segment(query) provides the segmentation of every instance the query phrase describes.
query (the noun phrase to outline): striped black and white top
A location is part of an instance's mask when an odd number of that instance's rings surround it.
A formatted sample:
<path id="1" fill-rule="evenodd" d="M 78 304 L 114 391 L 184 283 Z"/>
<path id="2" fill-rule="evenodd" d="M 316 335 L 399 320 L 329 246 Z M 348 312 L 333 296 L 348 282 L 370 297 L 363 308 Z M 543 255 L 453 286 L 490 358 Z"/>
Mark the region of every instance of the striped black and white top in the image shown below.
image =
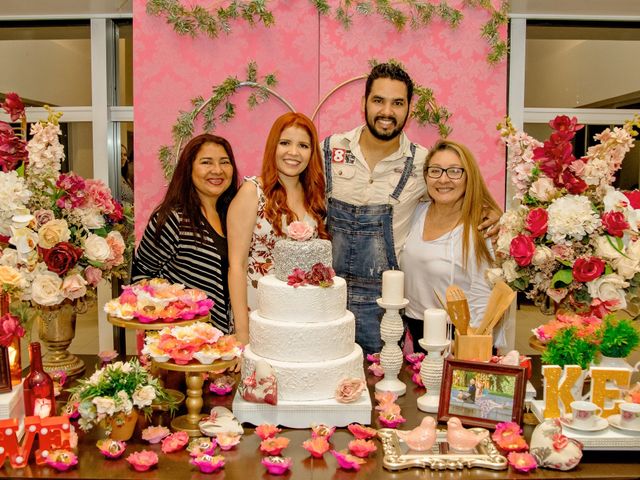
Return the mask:
<path id="1" fill-rule="evenodd" d="M 196 236 L 189 228 L 181 227 L 182 217 L 180 212 L 174 210 L 167 220 L 158 239 L 156 237 L 157 214 L 153 215 L 146 228 L 133 260 L 132 271 L 132 282 L 155 277 L 163 278 L 173 283 L 180 283 L 190 288 L 196 288 L 204 291 L 215 303 L 210 311 L 213 325 L 225 333 L 231 333 L 233 328 L 228 289 L 228 259 L 227 240 L 218 234 L 202 215 L 200 228 L 201 236 Z"/>

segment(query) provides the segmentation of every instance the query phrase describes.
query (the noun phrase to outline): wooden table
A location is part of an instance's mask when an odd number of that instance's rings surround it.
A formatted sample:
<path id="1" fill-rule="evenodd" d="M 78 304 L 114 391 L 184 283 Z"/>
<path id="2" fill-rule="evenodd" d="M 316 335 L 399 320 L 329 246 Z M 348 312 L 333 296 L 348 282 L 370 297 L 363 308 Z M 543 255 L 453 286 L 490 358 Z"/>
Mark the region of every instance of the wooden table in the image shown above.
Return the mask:
<path id="1" fill-rule="evenodd" d="M 259 451 L 260 438 L 249 428 L 245 428 L 245 434 L 236 449 L 222 453 L 226 461 L 223 471 L 212 475 L 201 474 L 194 466 L 190 465 L 188 452 L 184 451 L 172 454 L 163 454 L 159 445 L 149 445 L 141 441 L 138 432 L 129 444 L 123 457 L 118 460 L 105 460 L 94 445 L 101 436 L 101 432 L 95 429 L 87 434 L 80 432 L 79 465 L 68 472 L 59 473 L 48 467 L 29 466 L 22 470 L 13 470 L 8 463 L 0 471 L 0 478 L 34 478 L 139 479 L 177 480 L 190 479 L 275 479 L 280 478 L 268 475 L 260 462 L 263 457 Z M 403 480 L 429 478 L 440 480 L 487 479 L 625 479 L 640 478 L 640 452 L 585 452 L 581 464 L 569 472 L 541 469 L 525 474 L 518 474 L 511 470 L 497 471 L 477 469 L 447 472 L 434 472 L 415 469 L 393 472 L 385 470 L 382 466 L 382 450 L 380 444 L 378 451 L 369 458 L 358 475 L 338 468 L 335 458 L 328 452 L 323 459 L 312 459 L 300 445 L 310 437 L 310 431 L 284 429 L 280 435 L 290 439 L 289 447 L 282 454 L 293 459 L 292 471 L 282 479 L 342 480 L 350 480 L 363 478 Z M 407 394 L 398 400 L 403 414 L 408 420 L 402 427 L 409 429 L 417 425 L 424 414 L 416 409 L 416 399 L 424 393 L 423 389 L 414 386 L 407 371 L 404 367 L 399 378 L 407 384 Z M 158 467 L 146 473 L 136 473 L 124 459 L 128 454 L 143 449 L 153 450 L 160 456 Z M 352 436 L 346 429 L 339 429 L 332 438 L 333 447 L 338 450 L 345 449 Z M 209 406 L 219 405 L 231 407 L 232 395 L 221 397 L 206 395 L 204 401 Z M 539 360 L 535 358 L 534 375 L 534 386 L 539 380 Z M 368 377 L 368 385 L 372 396 L 377 379 Z M 533 427 L 525 426 L 525 434 L 530 435 Z M 373 427 L 381 427 L 374 418 Z M 87 365 L 95 364 L 89 356 Z"/>

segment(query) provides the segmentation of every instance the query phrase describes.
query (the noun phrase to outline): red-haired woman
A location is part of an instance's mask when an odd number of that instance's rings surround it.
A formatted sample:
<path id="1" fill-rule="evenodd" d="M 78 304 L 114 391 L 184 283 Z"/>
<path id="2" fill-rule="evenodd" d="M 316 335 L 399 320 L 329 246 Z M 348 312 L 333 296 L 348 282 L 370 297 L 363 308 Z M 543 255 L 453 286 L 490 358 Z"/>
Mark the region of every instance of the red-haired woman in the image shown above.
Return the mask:
<path id="1" fill-rule="evenodd" d="M 286 113 L 278 118 L 273 125 L 267 140 L 260 177 L 247 177 L 230 207 L 228 218 L 229 262 L 229 287 L 237 337 L 242 343 L 248 343 L 248 311 L 257 307 L 256 291 L 258 280 L 269 272 L 273 263 L 272 251 L 277 239 L 286 237 L 287 225 L 293 221 L 304 221 L 315 227 L 316 234 L 321 238 L 329 238 L 324 223 L 326 215 L 325 183 L 316 130 L 310 119 L 299 113 Z"/>

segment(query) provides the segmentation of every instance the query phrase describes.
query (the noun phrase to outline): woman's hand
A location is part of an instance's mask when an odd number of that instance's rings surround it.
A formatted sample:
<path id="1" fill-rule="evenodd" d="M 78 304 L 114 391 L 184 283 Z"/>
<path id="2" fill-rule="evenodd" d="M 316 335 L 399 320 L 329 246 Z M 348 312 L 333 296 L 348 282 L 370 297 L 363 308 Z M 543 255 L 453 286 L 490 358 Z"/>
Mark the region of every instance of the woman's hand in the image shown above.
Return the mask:
<path id="1" fill-rule="evenodd" d="M 500 209 L 494 209 L 484 204 L 483 211 L 484 215 L 482 223 L 478 227 L 479 230 L 484 230 L 484 238 L 491 238 L 493 242 L 497 240 L 497 236 L 499 231 L 499 225 L 498 223 L 503 213 Z"/>

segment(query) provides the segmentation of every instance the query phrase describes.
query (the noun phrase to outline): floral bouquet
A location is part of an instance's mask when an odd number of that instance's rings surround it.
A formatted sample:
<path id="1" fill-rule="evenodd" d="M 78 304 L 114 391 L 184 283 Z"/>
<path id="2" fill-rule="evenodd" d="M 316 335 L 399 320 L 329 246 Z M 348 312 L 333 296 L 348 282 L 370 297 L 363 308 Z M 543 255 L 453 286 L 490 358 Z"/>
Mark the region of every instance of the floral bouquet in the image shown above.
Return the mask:
<path id="1" fill-rule="evenodd" d="M 208 323 L 200 322 L 195 322 L 186 326 L 166 327 L 156 333 L 151 332 L 147 335 L 142 353 L 151 356 L 155 361 L 162 362 L 172 360 L 177 364 L 185 365 L 194 359 L 204 364 L 210 364 L 216 360 L 231 360 L 240 356 L 243 350 L 242 344 L 237 341 L 234 336 L 226 336 L 218 329 Z"/>
<path id="2" fill-rule="evenodd" d="M 499 126 L 503 140 L 509 148 L 509 166 L 520 207 L 506 212 L 501 219 L 497 247 L 497 259 L 500 267 L 489 271 L 490 280 L 503 279 L 513 288 L 524 292 L 538 303 L 549 297 L 558 305 L 574 311 L 602 318 L 608 312 L 627 308 L 627 301 L 636 299 L 640 282 L 640 245 L 638 229 L 640 225 L 640 191 L 622 192 L 611 187 L 625 155 L 633 146 L 638 120 L 628 121 L 622 128 L 607 129 L 594 137 L 599 143 L 589 148 L 583 158 L 574 158 L 571 140 L 582 127 L 575 118 L 559 116 L 549 123 L 554 131 L 548 141 L 541 143 L 524 133 L 515 130 L 509 121 Z"/>
<path id="3" fill-rule="evenodd" d="M 93 293 L 101 278 L 126 277 L 125 253 L 131 252 L 121 232 L 127 232 L 127 219 L 120 204 L 113 198 L 109 189 L 102 181 L 83 178 L 73 173 L 60 173 L 64 152 L 58 138 L 61 132 L 58 122 L 60 114 L 55 114 L 49 109 L 49 120 L 31 125 L 32 138 L 28 142 L 13 131 L 11 125 L 0 121 L 0 249 L 0 266 L 12 267 L 10 286 L 21 294 L 21 299 L 42 306 L 53 306 L 68 301 L 74 301 Z M 26 126 L 24 106 L 16 94 L 9 94 L 2 106 L 11 116 L 12 122 L 21 119 Z"/>
<path id="4" fill-rule="evenodd" d="M 134 359 L 128 362 L 116 362 L 108 365 L 92 374 L 88 379 L 78 380 L 78 385 L 67 390 L 71 393 L 67 406 L 72 409 L 77 403 L 77 410 L 80 416 L 79 423 L 80 428 L 86 431 L 90 430 L 93 426 L 119 414 L 130 415 L 135 407 L 142 411 L 147 417 L 152 413 L 151 405 L 155 400 L 169 404 L 170 408 L 175 408 L 169 395 L 154 377 Z"/>
<path id="5" fill-rule="evenodd" d="M 167 322 L 179 320 L 189 320 L 199 316 L 208 315 L 210 310 L 213 305 L 213 301 L 207 298 L 205 293 L 197 289 L 187 289 L 181 284 L 172 284 L 163 279 L 155 278 L 156 279 L 144 280 L 124 287 L 121 296 L 106 303 L 104 309 L 106 313 L 125 319 L 136 319 L 143 323 L 150 323 L 160 320 Z"/>

